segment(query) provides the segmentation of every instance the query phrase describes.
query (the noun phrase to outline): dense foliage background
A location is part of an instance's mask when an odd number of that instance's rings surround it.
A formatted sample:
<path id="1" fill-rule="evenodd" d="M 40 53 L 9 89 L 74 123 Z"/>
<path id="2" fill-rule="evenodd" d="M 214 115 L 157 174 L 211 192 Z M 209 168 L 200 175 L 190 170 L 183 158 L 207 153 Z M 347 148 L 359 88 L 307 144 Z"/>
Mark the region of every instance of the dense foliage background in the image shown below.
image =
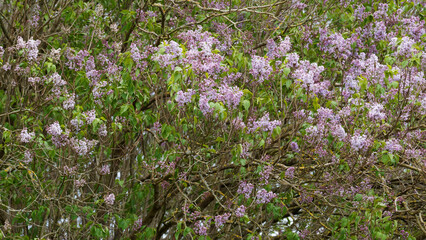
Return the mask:
<path id="1" fill-rule="evenodd" d="M 202 0 L 117 0 L 76 1 L 70 0 L 2 0 L 0 6 L 0 236 L 9 239 L 336 239 L 426 239 L 426 78 L 426 32 L 425 27 L 426 5 L 422 0 L 373 1 L 369 0 Z"/>

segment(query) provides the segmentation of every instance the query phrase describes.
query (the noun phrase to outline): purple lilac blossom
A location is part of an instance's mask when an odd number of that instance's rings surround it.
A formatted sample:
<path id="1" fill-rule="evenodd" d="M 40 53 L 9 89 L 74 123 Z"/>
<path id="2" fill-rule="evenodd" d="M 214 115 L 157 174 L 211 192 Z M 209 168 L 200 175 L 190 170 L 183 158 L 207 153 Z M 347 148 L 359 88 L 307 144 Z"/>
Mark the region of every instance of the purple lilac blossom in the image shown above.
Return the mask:
<path id="1" fill-rule="evenodd" d="M 246 207 L 243 205 L 239 206 L 236 210 L 235 215 L 238 217 L 243 217 L 245 215 Z"/>
<path id="2" fill-rule="evenodd" d="M 205 223 L 201 221 L 197 221 L 195 224 L 195 228 L 194 229 L 196 234 L 201 236 L 205 236 L 207 235 L 207 231 L 208 229 L 205 225 Z"/>
<path id="3" fill-rule="evenodd" d="M 250 196 L 253 190 L 254 186 L 253 184 L 245 182 L 245 181 L 241 182 L 240 183 L 239 188 L 237 192 L 239 194 L 244 194 L 246 198 L 246 199 L 250 198 Z"/>
<path id="4" fill-rule="evenodd" d="M 216 225 L 217 228 L 218 226 L 218 228 L 224 225 L 231 215 L 230 213 L 226 213 L 221 215 L 215 216 L 214 221 Z"/>
<path id="5" fill-rule="evenodd" d="M 365 147 L 367 147 L 367 139 L 366 135 L 360 135 L 359 133 L 355 133 L 352 137 L 350 141 L 352 149 L 355 151 L 358 151 L 364 148 Z"/>
<path id="6" fill-rule="evenodd" d="M 286 170 L 285 175 L 285 176 L 291 179 L 295 177 L 294 176 L 295 168 L 294 167 L 290 167 Z"/>
<path id="7" fill-rule="evenodd" d="M 382 104 L 378 103 L 375 103 L 371 105 L 368 113 L 368 117 L 372 120 L 382 120 L 386 119 L 386 114 L 382 111 L 384 111 L 384 108 Z"/>
<path id="8" fill-rule="evenodd" d="M 105 166 L 104 164 L 100 170 L 100 175 L 106 175 L 110 173 L 110 166 L 107 164 L 105 164 Z"/>
<path id="9" fill-rule="evenodd" d="M 111 194 L 107 195 L 104 196 L 104 200 L 107 205 L 113 205 L 115 200 L 115 196 L 112 192 Z"/>
<path id="10" fill-rule="evenodd" d="M 265 114 L 262 118 L 257 121 L 254 121 L 249 129 L 249 132 L 255 132 L 259 127 L 261 131 L 267 131 L 271 132 L 277 127 L 281 125 L 281 121 L 277 120 L 271 121 L 269 119 L 269 113 L 265 113 Z"/>
<path id="11" fill-rule="evenodd" d="M 386 144 L 385 149 L 389 151 L 390 152 L 401 151 L 402 149 L 402 147 L 396 139 L 390 139 L 386 141 Z"/>
<path id="12" fill-rule="evenodd" d="M 20 141 L 24 143 L 28 143 L 29 142 L 34 138 L 35 134 L 34 132 L 30 132 L 30 134 L 27 130 L 27 128 L 23 128 L 20 134 Z"/>
<path id="13" fill-rule="evenodd" d="M 262 189 L 258 191 L 256 195 L 256 203 L 260 204 L 263 203 L 269 203 L 272 199 L 276 197 L 276 194 L 271 191 L 268 192 L 267 190 L 263 189 Z"/>
<path id="14" fill-rule="evenodd" d="M 27 149 L 24 153 L 24 157 L 23 162 L 27 164 L 31 162 L 32 162 L 33 158 L 33 154 L 28 150 Z"/>
<path id="15" fill-rule="evenodd" d="M 187 103 L 191 102 L 191 99 L 192 97 L 195 93 L 195 91 L 191 89 L 188 89 L 187 92 L 185 92 L 181 91 L 181 90 L 176 93 L 176 101 L 177 101 L 179 106 L 182 106 L 186 104 Z"/>
<path id="16" fill-rule="evenodd" d="M 261 83 L 265 80 L 269 78 L 270 73 L 272 72 L 272 68 L 269 63 L 268 59 L 258 56 L 254 55 L 253 57 L 252 55 L 252 68 L 250 71 L 250 72 L 256 80 L 256 82 Z"/>

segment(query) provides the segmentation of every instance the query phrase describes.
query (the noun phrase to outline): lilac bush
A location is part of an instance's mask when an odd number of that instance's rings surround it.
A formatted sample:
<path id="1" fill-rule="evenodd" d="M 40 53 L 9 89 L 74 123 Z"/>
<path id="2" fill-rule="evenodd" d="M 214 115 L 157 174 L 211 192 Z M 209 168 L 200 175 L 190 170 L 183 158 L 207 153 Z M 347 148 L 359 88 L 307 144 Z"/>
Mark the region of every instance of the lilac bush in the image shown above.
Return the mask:
<path id="1" fill-rule="evenodd" d="M 396 1 L 339 0 L 223 1 L 141 1 L 137 0 L 115 1 L 23 1 L 9 0 L 0 4 L 0 238 L 11 239 L 426 239 L 425 214 L 426 130 L 425 124 L 426 106 L 426 53 L 425 2 L 416 0 Z"/>

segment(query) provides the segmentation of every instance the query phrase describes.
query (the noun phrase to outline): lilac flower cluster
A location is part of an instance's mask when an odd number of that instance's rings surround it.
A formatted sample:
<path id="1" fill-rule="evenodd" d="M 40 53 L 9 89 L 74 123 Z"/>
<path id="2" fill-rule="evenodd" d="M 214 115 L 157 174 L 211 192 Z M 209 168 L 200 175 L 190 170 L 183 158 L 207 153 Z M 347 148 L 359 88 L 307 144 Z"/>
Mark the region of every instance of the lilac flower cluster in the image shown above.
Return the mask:
<path id="1" fill-rule="evenodd" d="M 390 152 L 401 151 L 403 148 L 402 147 L 396 139 L 390 139 L 386 141 L 386 144 L 385 149 L 389 151 Z"/>
<path id="2" fill-rule="evenodd" d="M 268 59 L 266 59 L 266 58 L 254 55 L 253 57 L 252 55 L 252 66 L 250 72 L 256 80 L 257 83 L 262 83 L 263 81 L 268 79 L 272 71 L 272 68 L 269 63 Z"/>
<path id="3" fill-rule="evenodd" d="M 179 106 L 183 106 L 187 103 L 191 102 L 191 99 L 192 97 L 195 93 L 195 91 L 191 89 L 189 89 L 185 92 L 184 92 L 181 90 L 179 90 L 176 94 L 176 99 L 175 99 Z"/>
<path id="4" fill-rule="evenodd" d="M 217 97 L 217 100 L 224 102 L 229 108 L 234 109 L 239 105 L 241 97 L 243 96 L 243 92 L 236 86 L 230 87 L 226 84 L 225 84 L 219 87 L 219 93 Z"/>
<path id="5" fill-rule="evenodd" d="M 38 56 L 39 51 L 38 49 L 38 45 L 42 42 L 39 40 L 33 40 L 33 38 L 30 39 L 26 42 L 24 41 L 22 37 L 18 37 L 17 43 L 16 47 L 18 50 L 23 49 L 27 52 L 27 57 L 30 62 L 36 60 Z"/>
<path id="6" fill-rule="evenodd" d="M 72 148 L 78 155 L 83 156 L 87 155 L 90 151 L 98 142 L 97 140 L 88 140 L 85 138 L 81 139 L 81 140 L 74 137 L 70 139 L 70 143 Z"/>
<path id="7" fill-rule="evenodd" d="M 271 191 L 268 192 L 267 190 L 263 189 L 262 189 L 258 191 L 256 195 L 256 203 L 260 204 L 265 203 L 269 203 L 272 199 L 276 197 L 277 195 Z"/>
<path id="8" fill-rule="evenodd" d="M 260 172 L 260 181 L 265 181 L 265 184 L 268 184 L 270 175 L 271 175 L 273 170 L 273 166 L 271 165 L 267 165 L 269 166 L 265 166 L 262 172 Z"/>
<path id="9" fill-rule="evenodd" d="M 380 121 L 386 119 L 386 114 L 382 111 L 384 111 L 384 108 L 382 104 L 378 103 L 375 103 L 371 105 L 369 109 L 368 116 L 371 120 L 378 121 L 376 120 Z"/>
<path id="10" fill-rule="evenodd" d="M 217 228 L 219 228 L 224 225 L 231 215 L 230 213 L 226 213 L 221 215 L 215 216 L 214 221 L 216 225 Z"/>
<path id="11" fill-rule="evenodd" d="M 98 130 L 98 133 L 100 137 L 105 137 L 109 134 L 108 133 L 107 129 L 106 124 L 101 124 Z"/>
<path id="12" fill-rule="evenodd" d="M 23 162 L 27 164 L 31 162 L 32 162 L 33 158 L 33 154 L 28 150 L 27 149 L 24 153 L 24 157 Z"/>
<path id="13" fill-rule="evenodd" d="M 245 215 L 246 207 L 243 205 L 240 206 L 236 209 L 235 214 L 237 217 L 243 217 Z"/>
<path id="14" fill-rule="evenodd" d="M 277 45 L 274 40 L 275 39 L 269 39 L 267 40 L 267 44 L 266 46 L 268 50 L 267 56 L 270 58 L 274 59 L 275 58 L 279 58 L 285 56 L 290 49 L 291 49 L 291 44 L 290 39 L 287 35 L 283 41 L 280 36 L 279 38 L 280 42 L 278 46 Z"/>
<path id="15" fill-rule="evenodd" d="M 112 192 L 111 194 L 107 195 L 104 196 L 104 202 L 108 205 L 113 205 L 115 200 L 115 196 Z"/>
<path id="16" fill-rule="evenodd" d="M 179 44 L 177 42 L 173 41 L 167 42 L 169 41 L 165 41 L 161 47 L 160 45 L 160 51 L 162 48 L 164 52 L 163 54 L 157 53 L 152 59 L 158 62 L 161 66 L 165 67 L 170 65 L 172 69 L 174 69 L 176 65 L 180 63 L 180 59 L 179 59 L 182 55 L 183 51 Z M 132 54 L 132 56 L 135 61 L 139 61 L 142 58 L 139 53 L 139 50 L 134 46 Z"/>
<path id="17" fill-rule="evenodd" d="M 138 219 L 134 222 L 133 229 L 135 231 L 139 230 L 143 225 L 143 220 L 144 219 L 140 218 Z"/>
<path id="18" fill-rule="evenodd" d="M 244 194 L 246 198 L 246 199 L 250 198 L 250 196 L 253 190 L 254 186 L 253 184 L 245 182 L 245 181 L 241 182 L 240 183 L 239 188 L 237 192 L 239 194 Z"/>
<path id="19" fill-rule="evenodd" d="M 102 175 L 106 175 L 110 173 L 110 166 L 107 164 L 106 164 L 102 166 L 99 172 L 101 176 Z"/>
<path id="20" fill-rule="evenodd" d="M 285 175 L 285 176 L 291 179 L 295 177 L 294 176 L 295 168 L 294 167 L 290 167 L 286 170 Z"/>
<path id="21" fill-rule="evenodd" d="M 327 52 L 331 54 L 336 58 L 341 58 L 345 60 L 349 58 L 351 55 L 351 43 L 352 45 L 351 39 L 344 39 L 342 35 L 339 33 L 333 33 L 328 36 L 329 33 L 327 29 L 320 29 L 320 49 L 325 52 Z"/>
<path id="22" fill-rule="evenodd" d="M 204 222 L 202 221 L 198 221 L 195 223 L 195 227 L 194 229 L 196 234 L 202 236 L 206 236 L 207 234 L 207 232 L 208 228 L 206 227 Z"/>
<path id="23" fill-rule="evenodd" d="M 34 138 L 35 134 L 36 133 L 32 132 L 29 133 L 26 127 L 24 128 L 23 128 L 20 134 L 20 141 L 24 143 L 28 143 L 29 142 Z"/>
<path id="24" fill-rule="evenodd" d="M 252 133 L 259 129 L 266 132 L 268 131 L 271 132 L 277 127 L 281 125 L 281 121 L 278 120 L 270 121 L 269 117 L 269 113 L 265 113 L 265 114 L 263 117 L 256 121 L 253 121 L 253 122 L 249 128 L 249 132 Z"/>
<path id="25" fill-rule="evenodd" d="M 367 135 L 360 135 L 360 133 L 355 133 L 351 138 L 350 140 L 351 146 L 354 151 L 358 151 L 367 147 L 368 147 Z"/>
<path id="26" fill-rule="evenodd" d="M 78 188 L 82 187 L 83 186 L 87 183 L 85 179 L 78 179 L 74 181 L 75 187 Z"/>

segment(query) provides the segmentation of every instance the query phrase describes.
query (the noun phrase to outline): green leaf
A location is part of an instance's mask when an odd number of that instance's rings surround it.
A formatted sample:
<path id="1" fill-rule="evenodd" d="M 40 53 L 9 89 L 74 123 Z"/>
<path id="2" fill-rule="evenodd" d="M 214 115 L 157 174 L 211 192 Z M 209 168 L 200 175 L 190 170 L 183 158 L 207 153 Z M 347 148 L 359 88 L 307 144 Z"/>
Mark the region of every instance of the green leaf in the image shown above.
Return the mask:
<path id="1" fill-rule="evenodd" d="M 243 100 L 243 102 L 242 103 L 245 110 L 248 111 L 250 106 L 250 101 L 248 100 Z"/>

